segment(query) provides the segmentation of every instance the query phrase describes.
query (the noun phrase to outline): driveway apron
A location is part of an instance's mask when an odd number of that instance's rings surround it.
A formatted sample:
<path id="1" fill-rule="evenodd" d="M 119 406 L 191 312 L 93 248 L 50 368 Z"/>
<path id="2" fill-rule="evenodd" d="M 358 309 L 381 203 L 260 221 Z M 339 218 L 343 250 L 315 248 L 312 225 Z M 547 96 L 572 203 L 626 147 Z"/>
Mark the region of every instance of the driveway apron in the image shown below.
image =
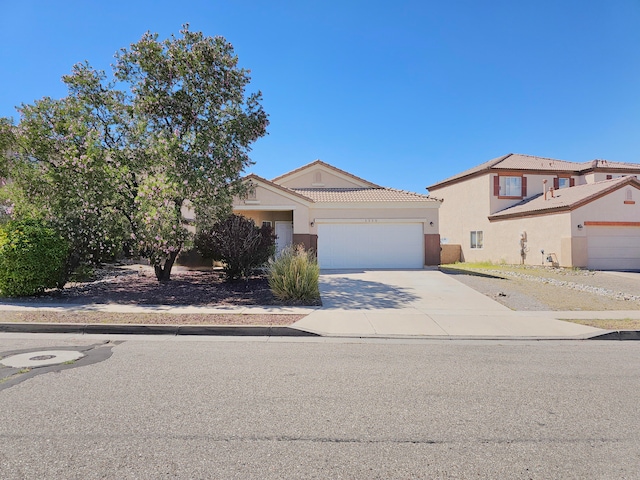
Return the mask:
<path id="1" fill-rule="evenodd" d="M 556 320 L 546 315 L 519 314 L 437 270 L 343 270 L 339 271 L 322 271 L 320 278 L 320 288 L 323 306 L 292 325 L 296 328 L 324 335 L 380 337 L 406 336 L 439 337 L 473 337 L 572 338 L 585 337 L 603 331 L 590 327 Z"/>

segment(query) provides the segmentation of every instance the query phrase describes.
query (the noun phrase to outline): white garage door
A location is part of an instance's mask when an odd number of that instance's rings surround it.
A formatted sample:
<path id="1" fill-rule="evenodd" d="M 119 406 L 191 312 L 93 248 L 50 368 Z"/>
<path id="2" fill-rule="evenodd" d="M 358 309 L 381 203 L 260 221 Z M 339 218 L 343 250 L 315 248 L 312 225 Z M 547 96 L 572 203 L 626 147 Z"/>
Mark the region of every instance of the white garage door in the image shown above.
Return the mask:
<path id="1" fill-rule="evenodd" d="M 609 270 L 623 270 L 640 269 L 640 227 L 623 227 L 589 226 L 587 231 L 588 259 L 588 268 L 592 269 Z"/>
<path id="2" fill-rule="evenodd" d="M 318 259 L 320 267 L 324 269 L 349 268 L 422 268 L 424 264 L 424 241 L 422 224 L 418 223 L 394 224 L 377 223 L 349 224 L 327 224 L 318 224 Z"/>

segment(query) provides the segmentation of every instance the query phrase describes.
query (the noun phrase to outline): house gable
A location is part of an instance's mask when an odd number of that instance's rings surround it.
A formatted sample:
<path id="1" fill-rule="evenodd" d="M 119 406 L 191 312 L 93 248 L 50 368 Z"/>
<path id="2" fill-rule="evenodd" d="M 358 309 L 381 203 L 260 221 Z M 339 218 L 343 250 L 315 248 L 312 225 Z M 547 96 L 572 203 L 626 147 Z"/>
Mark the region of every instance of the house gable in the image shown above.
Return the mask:
<path id="1" fill-rule="evenodd" d="M 319 160 L 316 161 L 280 176 L 272 180 L 273 183 L 289 188 L 296 189 L 327 188 L 380 188 L 379 186 Z"/>
<path id="2" fill-rule="evenodd" d="M 249 190 L 246 196 L 234 199 L 233 207 L 237 210 L 244 209 L 252 209 L 271 208 L 280 206 L 303 205 L 307 207 L 314 201 L 303 195 L 262 178 L 254 174 L 246 176 L 244 181 L 249 182 L 250 186 Z"/>

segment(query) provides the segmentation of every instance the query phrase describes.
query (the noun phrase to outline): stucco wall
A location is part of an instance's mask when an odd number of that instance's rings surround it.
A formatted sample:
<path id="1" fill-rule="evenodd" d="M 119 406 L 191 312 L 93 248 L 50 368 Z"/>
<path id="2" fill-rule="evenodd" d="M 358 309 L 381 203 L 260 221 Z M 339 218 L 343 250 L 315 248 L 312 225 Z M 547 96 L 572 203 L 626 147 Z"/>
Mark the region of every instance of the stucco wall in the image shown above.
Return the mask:
<path id="1" fill-rule="evenodd" d="M 512 264 L 522 263 L 520 238 L 523 231 L 526 235 L 524 263 L 530 265 L 539 265 L 545 263 L 546 257 L 550 255 L 561 265 L 566 266 L 571 265 L 571 251 L 565 246 L 563 250 L 563 238 L 571 239 L 571 216 L 569 211 L 555 214 L 506 220 L 495 221 L 491 222 L 491 228 L 484 236 L 483 259 L 497 262 L 501 261 Z M 544 255 L 540 252 L 544 250 Z"/>
<path id="2" fill-rule="evenodd" d="M 337 219 L 366 219 L 376 221 L 382 223 L 386 220 L 402 220 L 421 221 L 423 225 L 424 234 L 437 234 L 439 227 L 439 203 L 432 202 L 426 206 L 422 205 L 413 207 L 407 206 L 400 208 L 389 208 L 389 204 L 381 205 L 374 205 L 345 208 L 344 206 L 337 206 L 333 207 L 325 206 L 315 206 L 310 209 L 309 213 L 310 219 L 315 224 L 310 228 L 310 233 L 317 234 L 317 224 L 316 220 Z"/>
<path id="3" fill-rule="evenodd" d="M 363 186 L 354 180 L 347 179 L 331 173 L 319 167 L 318 168 L 298 174 L 293 175 L 291 178 L 285 178 L 276 182 L 279 184 L 289 188 L 351 188 L 361 186 Z M 318 183 L 317 173 L 321 175 Z"/>
<path id="4" fill-rule="evenodd" d="M 473 178 L 463 182 L 430 191 L 431 196 L 444 199 L 439 210 L 440 223 L 439 228 L 442 243 L 448 244 L 461 244 L 463 260 L 470 261 L 482 260 L 485 252 L 478 252 L 470 249 L 470 231 L 487 231 L 489 227 L 488 217 L 490 206 L 491 183 L 488 175 Z"/>
<path id="5" fill-rule="evenodd" d="M 577 224 L 582 224 L 586 221 L 632 222 L 636 222 L 640 221 L 640 189 L 630 186 L 625 186 L 585 205 L 574 210 L 573 212 L 572 219 L 574 230 L 574 234 L 578 236 L 584 235 L 584 228 L 581 230 L 577 229 Z M 630 191 L 631 201 L 635 201 L 635 204 L 625 204 L 628 193 Z"/>

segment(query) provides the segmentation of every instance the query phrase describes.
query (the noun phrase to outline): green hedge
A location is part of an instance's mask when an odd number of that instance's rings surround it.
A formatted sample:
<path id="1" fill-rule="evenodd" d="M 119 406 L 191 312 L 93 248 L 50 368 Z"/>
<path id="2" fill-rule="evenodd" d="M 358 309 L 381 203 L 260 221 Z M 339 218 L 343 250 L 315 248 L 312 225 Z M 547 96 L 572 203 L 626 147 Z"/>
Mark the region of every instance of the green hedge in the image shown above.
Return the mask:
<path id="1" fill-rule="evenodd" d="M 40 222 L 34 220 L 11 221 L 0 227 L 0 294 L 4 296 L 28 296 L 43 292 L 47 288 L 57 287 L 64 275 L 64 266 L 68 251 L 67 243 L 51 228 Z"/>

